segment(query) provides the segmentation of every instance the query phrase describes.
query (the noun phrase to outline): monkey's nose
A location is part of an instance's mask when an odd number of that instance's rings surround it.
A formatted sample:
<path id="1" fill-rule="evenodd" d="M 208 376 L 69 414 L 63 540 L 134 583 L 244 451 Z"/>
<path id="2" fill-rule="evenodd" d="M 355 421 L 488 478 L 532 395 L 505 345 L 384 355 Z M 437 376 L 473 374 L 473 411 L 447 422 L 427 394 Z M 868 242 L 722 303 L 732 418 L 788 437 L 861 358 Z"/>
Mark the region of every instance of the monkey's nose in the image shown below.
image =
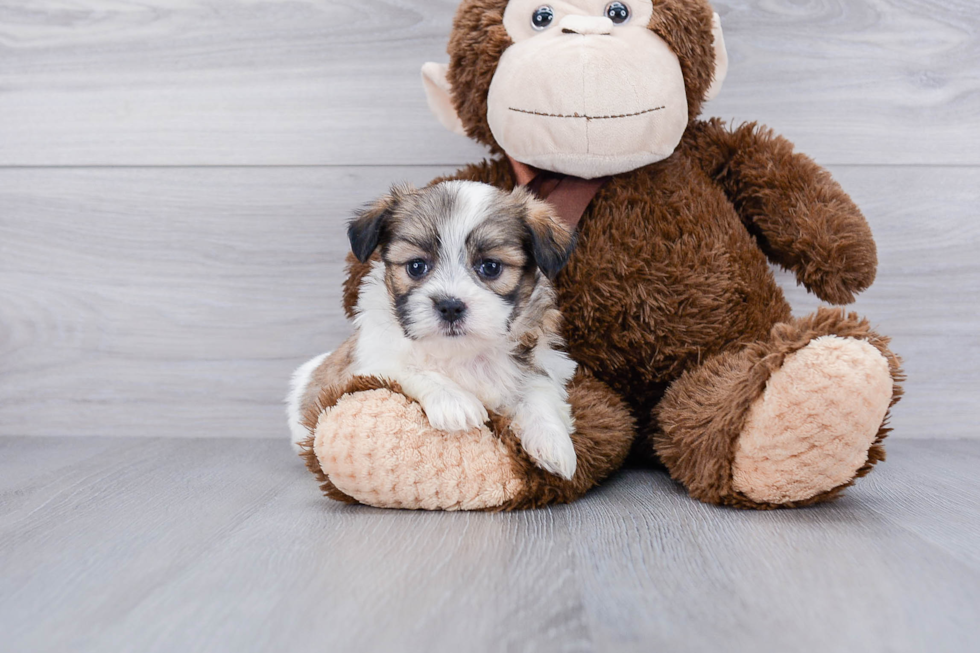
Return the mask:
<path id="1" fill-rule="evenodd" d="M 564 34 L 595 35 L 607 35 L 611 34 L 614 24 L 608 17 L 600 16 L 567 15 L 559 22 L 559 26 Z"/>
<path id="2" fill-rule="evenodd" d="M 442 298 L 444 299 L 434 300 L 434 304 L 442 319 L 450 324 L 452 324 L 462 319 L 465 315 L 467 308 L 465 303 L 461 300 L 457 298 Z"/>

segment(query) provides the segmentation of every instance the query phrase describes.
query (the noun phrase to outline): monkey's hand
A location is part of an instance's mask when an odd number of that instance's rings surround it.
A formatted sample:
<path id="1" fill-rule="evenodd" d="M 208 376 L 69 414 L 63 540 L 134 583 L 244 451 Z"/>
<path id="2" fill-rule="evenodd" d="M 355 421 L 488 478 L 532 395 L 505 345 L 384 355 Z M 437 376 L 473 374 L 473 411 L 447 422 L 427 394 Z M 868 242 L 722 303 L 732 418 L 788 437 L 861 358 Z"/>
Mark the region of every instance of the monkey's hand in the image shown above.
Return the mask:
<path id="1" fill-rule="evenodd" d="M 789 237 L 780 238 L 775 233 L 765 239 L 769 246 L 763 249 L 771 260 L 794 272 L 797 281 L 821 299 L 834 304 L 847 304 L 855 301 L 855 294 L 867 289 L 875 279 L 877 262 L 876 247 L 870 232 L 859 210 L 849 201 L 818 202 L 792 207 L 795 214 L 789 222 L 806 225 L 789 243 Z"/>
<path id="2" fill-rule="evenodd" d="M 735 207 L 742 221 L 769 260 L 793 272 L 800 283 L 823 300 L 837 304 L 852 303 L 855 294 L 868 288 L 875 279 L 877 263 L 876 247 L 869 227 L 859 209 L 828 172 L 806 156 L 795 152 L 791 143 L 767 129 L 749 123 L 730 131 L 720 120 L 694 123 L 685 137 L 687 154 L 720 185 Z"/>

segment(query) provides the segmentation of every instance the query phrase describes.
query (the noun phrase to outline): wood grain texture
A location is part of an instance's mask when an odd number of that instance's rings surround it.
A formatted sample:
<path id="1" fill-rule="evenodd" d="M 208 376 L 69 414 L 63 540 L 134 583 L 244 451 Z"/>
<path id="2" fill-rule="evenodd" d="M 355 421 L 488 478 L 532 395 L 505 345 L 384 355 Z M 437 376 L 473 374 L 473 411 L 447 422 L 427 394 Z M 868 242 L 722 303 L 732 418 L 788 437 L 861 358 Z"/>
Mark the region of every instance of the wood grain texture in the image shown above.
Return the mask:
<path id="1" fill-rule="evenodd" d="M 283 437 L 285 427 L 281 402 L 290 372 L 304 360 L 340 344 L 348 328 L 339 307 L 343 257 L 348 249 L 343 227 L 350 211 L 400 179 L 422 184 L 447 168 L 251 168 L 241 169 L 0 170 L 0 420 L 1 435 L 115 435 L 193 437 Z M 894 349 L 905 357 L 910 377 L 907 396 L 894 415 L 895 437 L 976 437 L 980 415 L 980 264 L 974 254 L 980 246 L 980 170 L 971 168 L 838 167 L 833 172 L 866 211 L 878 241 L 881 263 L 878 281 L 854 307 L 894 338 Z M 798 314 L 811 310 L 818 303 L 782 276 Z"/>
<path id="2" fill-rule="evenodd" d="M 813 510 L 766 512 L 736 512 L 695 503 L 664 475 L 632 475 L 589 496 L 577 515 L 574 542 L 578 559 L 591 562 L 580 576 L 596 650 L 646 651 L 651 650 L 718 651 L 720 641 L 730 651 L 969 651 L 976 644 L 975 615 L 980 603 L 980 574 L 975 557 L 962 550 L 980 544 L 980 518 L 972 507 L 978 488 L 976 481 L 956 482 L 952 496 L 929 490 L 934 482 L 967 474 L 976 462 L 952 461 L 964 447 L 934 443 L 894 442 L 887 462 L 874 472 L 876 486 L 861 483 L 840 500 Z M 950 512 L 960 516 L 955 523 L 943 519 Z M 968 445 L 975 454 L 978 443 Z"/>
<path id="3" fill-rule="evenodd" d="M 427 111 L 418 73 L 425 60 L 443 61 L 456 0 L 248 0 L 146 0 L 137 4 L 112 0 L 32 0 L 28 2 L 0 2 L 0 165 L 332 165 L 459 164 L 479 159 L 482 149 L 443 130 Z M 714 0 L 724 25 L 731 61 L 730 76 L 719 99 L 706 107 L 705 114 L 767 123 L 824 163 L 976 164 L 980 162 L 980 17 L 975 0 Z"/>
<path id="4" fill-rule="evenodd" d="M 282 404 L 288 376 L 298 363 L 341 342 L 348 330 L 339 301 L 347 243 L 344 226 L 352 211 L 401 178 L 423 184 L 438 173 L 436 169 L 350 169 L 280 168 L 272 169 L 224 169 L 0 170 L 0 414 L 0 434 L 174 435 L 268 436 L 283 433 Z"/>
<path id="5" fill-rule="evenodd" d="M 0 650 L 16 652 L 221 651 L 719 651 L 951 651 L 972 651 L 980 637 L 980 480 L 980 262 L 980 13 L 974 0 L 717 0 L 733 65 L 725 90 L 704 114 L 767 123 L 831 169 L 866 212 L 879 242 L 880 279 L 855 307 L 892 336 L 910 376 L 886 462 L 836 504 L 792 512 L 742 513 L 697 504 L 660 472 L 626 471 L 574 505 L 508 515 L 387 512 L 326 502 L 288 448 L 281 402 L 289 373 L 298 363 L 339 343 L 348 329 L 338 306 L 345 221 L 351 210 L 401 179 L 419 183 L 483 156 L 482 148 L 444 131 L 428 113 L 417 73 L 423 61 L 442 60 L 456 0 L 0 0 Z M 798 315 L 818 304 L 781 275 Z"/>
<path id="6" fill-rule="evenodd" d="M 0 624 L 5 651 L 144 652 L 357 651 L 717 651 L 721 641 L 726 651 L 825 653 L 832 651 L 967 652 L 980 636 L 975 616 L 980 606 L 980 487 L 974 473 L 980 454 L 979 442 L 896 442 L 889 460 L 839 502 L 810 509 L 761 513 L 715 508 L 692 501 L 661 472 L 625 471 L 575 505 L 511 514 L 413 513 L 344 506 L 325 500 L 283 441 L 74 438 L 0 438 Z"/>

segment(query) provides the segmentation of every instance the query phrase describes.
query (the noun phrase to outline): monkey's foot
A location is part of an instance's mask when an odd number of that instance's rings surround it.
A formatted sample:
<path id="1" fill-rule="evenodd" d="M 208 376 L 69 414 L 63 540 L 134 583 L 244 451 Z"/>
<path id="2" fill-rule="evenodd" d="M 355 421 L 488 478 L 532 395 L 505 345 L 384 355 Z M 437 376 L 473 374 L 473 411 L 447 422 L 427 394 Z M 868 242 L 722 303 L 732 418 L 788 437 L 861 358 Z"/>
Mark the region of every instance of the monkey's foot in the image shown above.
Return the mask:
<path id="1" fill-rule="evenodd" d="M 304 415 L 304 424 L 312 433 L 301 446 L 304 459 L 326 495 L 336 500 L 390 508 L 441 510 L 503 510 L 524 509 L 576 500 L 623 463 L 636 433 L 627 406 L 607 387 L 580 371 L 569 384 L 569 398 L 577 430 L 570 435 L 579 461 L 572 479 L 556 476 L 535 465 L 504 417 L 490 414 L 490 423 L 467 431 L 449 432 L 433 429 L 419 404 L 402 394 L 397 386 L 371 377 L 356 377 L 341 387 L 323 387 L 317 402 Z"/>
<path id="2" fill-rule="evenodd" d="M 688 370 L 670 386 L 653 415 L 657 430 L 652 433 L 655 450 L 674 478 L 685 485 L 693 497 L 709 503 L 759 509 L 805 506 L 832 500 L 885 456 L 882 442 L 890 430 L 886 425 L 889 408 L 901 398 L 903 374 L 898 357 L 888 348 L 889 340 L 873 331 L 866 320 L 838 309 L 822 308 L 813 314 L 773 326 L 767 339 L 721 353 Z"/>
<path id="3" fill-rule="evenodd" d="M 436 510 L 473 510 L 493 508 L 512 500 L 524 491 L 524 483 L 506 446 L 485 425 L 465 431 L 449 434 L 432 427 L 418 403 L 388 389 L 380 388 L 345 396 L 321 414 L 316 427 L 313 449 L 322 471 L 337 490 L 361 503 L 379 507 Z"/>
<path id="4" fill-rule="evenodd" d="M 763 504 L 784 504 L 803 501 L 850 483 L 868 460 L 869 450 L 875 442 L 893 396 L 893 380 L 888 361 L 881 352 L 865 340 L 829 335 L 814 339 L 808 345 L 786 357 L 782 367 L 772 373 L 763 394 L 750 406 L 742 433 L 737 442 L 732 469 L 732 488 L 753 501 Z"/>

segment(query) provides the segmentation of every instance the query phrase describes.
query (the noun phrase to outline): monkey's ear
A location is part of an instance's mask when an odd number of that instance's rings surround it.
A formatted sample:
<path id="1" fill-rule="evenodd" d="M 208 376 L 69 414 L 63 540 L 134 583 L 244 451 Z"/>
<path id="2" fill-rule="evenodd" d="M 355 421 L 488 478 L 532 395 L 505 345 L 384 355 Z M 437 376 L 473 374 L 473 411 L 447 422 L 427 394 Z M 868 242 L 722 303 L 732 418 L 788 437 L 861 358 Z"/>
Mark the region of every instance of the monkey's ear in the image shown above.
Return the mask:
<path id="1" fill-rule="evenodd" d="M 567 263 L 575 246 L 576 236 L 561 223 L 552 207 L 548 204 L 531 196 L 525 189 L 519 187 L 513 192 L 523 200 L 526 208 L 526 222 L 532 251 L 536 264 L 543 274 L 550 279 L 554 279 Z"/>
<path id="2" fill-rule="evenodd" d="M 411 192 L 411 188 L 394 186 L 388 194 L 380 198 L 368 207 L 356 213 L 348 227 L 348 236 L 352 251 L 359 261 L 363 263 L 368 261 L 376 249 L 391 218 L 406 193 Z"/>
<path id="3" fill-rule="evenodd" d="M 712 29 L 714 38 L 715 66 L 713 80 L 709 88 L 705 94 L 705 101 L 711 100 L 717 96 L 727 75 L 729 62 L 719 15 L 714 12 Z"/>
<path id="4" fill-rule="evenodd" d="M 448 64 L 443 64 L 428 62 L 422 66 L 422 80 L 429 108 L 435 115 L 443 126 L 449 130 L 460 135 L 466 136 L 465 128 L 457 114 L 452 100 L 451 87 L 447 78 Z"/>

